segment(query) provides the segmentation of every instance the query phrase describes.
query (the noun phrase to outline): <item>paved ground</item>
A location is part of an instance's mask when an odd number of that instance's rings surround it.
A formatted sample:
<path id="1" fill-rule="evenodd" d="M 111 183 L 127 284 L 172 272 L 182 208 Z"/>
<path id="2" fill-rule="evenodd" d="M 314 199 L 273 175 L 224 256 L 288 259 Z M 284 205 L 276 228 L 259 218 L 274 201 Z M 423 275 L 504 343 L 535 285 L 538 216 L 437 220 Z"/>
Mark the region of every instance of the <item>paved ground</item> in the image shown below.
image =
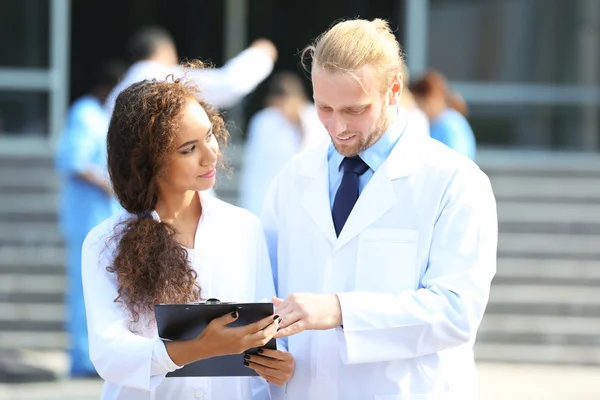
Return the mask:
<path id="1" fill-rule="evenodd" d="M 571 367 L 530 365 L 490 364 L 480 363 L 479 368 L 481 387 L 481 400 L 600 400 L 600 368 L 586 367 Z M 63 381 L 45 384 L 7 385 L 0 385 L 0 399 L 5 400 L 87 400 L 98 399 L 102 382 L 97 381 Z"/>

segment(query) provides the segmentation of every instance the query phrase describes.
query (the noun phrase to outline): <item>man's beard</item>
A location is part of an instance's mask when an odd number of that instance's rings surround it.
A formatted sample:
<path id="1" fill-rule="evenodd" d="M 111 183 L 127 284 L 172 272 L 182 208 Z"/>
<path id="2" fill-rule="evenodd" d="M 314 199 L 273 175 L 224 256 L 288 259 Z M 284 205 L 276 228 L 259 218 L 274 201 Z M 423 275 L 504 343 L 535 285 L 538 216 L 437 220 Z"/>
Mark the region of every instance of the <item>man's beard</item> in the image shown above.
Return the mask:
<path id="1" fill-rule="evenodd" d="M 359 132 L 344 132 L 339 136 L 352 136 L 354 133 L 358 139 L 358 142 L 350 148 L 345 146 L 339 146 L 334 140 L 333 143 L 335 148 L 338 153 L 346 157 L 353 157 L 366 150 L 379 140 L 387 129 L 387 114 L 383 112 L 376 124 L 375 128 L 364 138 Z"/>

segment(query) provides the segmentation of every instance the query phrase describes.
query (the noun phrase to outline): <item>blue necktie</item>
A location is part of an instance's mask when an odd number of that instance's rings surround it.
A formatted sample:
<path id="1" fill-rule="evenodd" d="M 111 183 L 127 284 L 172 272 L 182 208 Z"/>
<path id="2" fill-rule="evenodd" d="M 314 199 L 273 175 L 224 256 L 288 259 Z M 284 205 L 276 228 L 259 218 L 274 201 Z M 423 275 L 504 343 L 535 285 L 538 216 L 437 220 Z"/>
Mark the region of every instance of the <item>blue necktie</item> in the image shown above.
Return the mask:
<path id="1" fill-rule="evenodd" d="M 339 235 L 351 212 L 359 196 L 359 177 L 367 171 L 370 167 L 358 156 L 352 157 L 345 157 L 341 164 L 343 171 L 343 176 L 342 181 L 336 193 L 333 205 L 332 214 L 336 235 Z"/>

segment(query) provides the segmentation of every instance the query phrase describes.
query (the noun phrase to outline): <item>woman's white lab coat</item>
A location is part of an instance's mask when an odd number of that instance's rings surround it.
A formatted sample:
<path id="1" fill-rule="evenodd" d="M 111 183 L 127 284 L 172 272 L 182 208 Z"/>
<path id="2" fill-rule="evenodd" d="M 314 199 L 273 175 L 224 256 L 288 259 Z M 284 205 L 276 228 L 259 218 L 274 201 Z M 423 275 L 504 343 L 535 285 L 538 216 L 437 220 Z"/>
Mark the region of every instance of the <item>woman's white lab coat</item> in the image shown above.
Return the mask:
<path id="1" fill-rule="evenodd" d="M 177 366 L 170 359 L 162 342 L 158 337 L 156 325 L 152 315 L 145 315 L 138 323 L 131 325 L 128 313 L 114 300 L 117 296 L 116 275 L 105 270 L 114 260 L 115 242 L 107 240 L 113 233 L 116 224 L 125 218 L 136 218 L 126 212 L 105 221 L 90 232 L 83 246 L 83 284 L 88 324 L 90 347 L 90 357 L 98 373 L 105 381 L 101 399 L 111 400 L 214 399 L 251 399 L 251 391 L 257 393 L 256 398 L 268 398 L 266 383 L 259 378 L 250 377 L 228 378 L 164 378 L 167 373 L 175 370 Z M 217 298 L 223 301 L 244 302 L 271 299 L 274 289 L 263 233 L 257 218 L 247 211 L 225 203 L 213 197 L 202 196 L 203 212 L 196 235 L 194 249 L 188 249 L 190 261 L 197 272 L 203 298 Z M 154 219 L 158 219 L 158 214 L 153 212 Z"/>

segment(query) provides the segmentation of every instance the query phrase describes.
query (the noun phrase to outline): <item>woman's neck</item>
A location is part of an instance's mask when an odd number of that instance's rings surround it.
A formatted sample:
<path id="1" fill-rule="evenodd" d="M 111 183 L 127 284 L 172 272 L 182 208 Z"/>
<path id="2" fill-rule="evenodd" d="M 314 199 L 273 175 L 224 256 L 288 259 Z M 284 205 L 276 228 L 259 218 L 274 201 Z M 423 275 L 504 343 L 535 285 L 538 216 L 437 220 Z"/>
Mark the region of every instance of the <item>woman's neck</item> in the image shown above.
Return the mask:
<path id="1" fill-rule="evenodd" d="M 193 191 L 188 191 L 180 193 L 171 193 L 167 196 L 159 197 L 155 209 L 160 217 L 160 220 L 177 226 L 179 221 L 186 220 L 190 221 L 193 217 L 199 219 L 202 209 L 197 192 Z"/>

